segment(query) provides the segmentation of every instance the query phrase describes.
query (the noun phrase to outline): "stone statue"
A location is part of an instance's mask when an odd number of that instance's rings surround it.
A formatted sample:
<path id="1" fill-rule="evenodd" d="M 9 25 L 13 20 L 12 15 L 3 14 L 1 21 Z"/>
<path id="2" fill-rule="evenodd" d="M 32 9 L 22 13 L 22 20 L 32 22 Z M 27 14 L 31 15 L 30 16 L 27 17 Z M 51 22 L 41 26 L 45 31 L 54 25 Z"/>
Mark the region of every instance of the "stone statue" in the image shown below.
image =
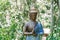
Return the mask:
<path id="1" fill-rule="evenodd" d="M 47 34 L 44 34 L 44 31 L 41 23 L 37 21 L 36 20 L 38 12 L 33 6 L 31 9 L 30 7 L 29 14 L 30 20 L 26 23 L 25 24 L 23 28 L 23 32 L 25 36 L 26 34 L 26 40 L 40 40 L 40 37 L 38 36 L 42 35 L 47 36 Z"/>

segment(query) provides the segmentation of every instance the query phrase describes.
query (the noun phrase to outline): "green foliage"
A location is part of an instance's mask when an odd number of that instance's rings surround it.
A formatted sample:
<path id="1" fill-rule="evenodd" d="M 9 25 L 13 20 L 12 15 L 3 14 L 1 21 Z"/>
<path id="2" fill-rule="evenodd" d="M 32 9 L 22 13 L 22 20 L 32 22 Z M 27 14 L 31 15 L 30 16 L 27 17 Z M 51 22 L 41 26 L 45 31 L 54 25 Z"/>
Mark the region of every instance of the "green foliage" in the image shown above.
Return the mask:
<path id="1" fill-rule="evenodd" d="M 1 1 L 0 6 L 0 11 L 4 11 L 10 7 L 10 2 L 8 2 L 8 0 L 5 1 L 1 0 L 0 3 Z"/>
<path id="2" fill-rule="evenodd" d="M 51 8 L 47 5 L 45 5 L 48 11 L 49 9 Z"/>
<path id="3" fill-rule="evenodd" d="M 41 13 L 45 13 L 45 12 L 42 8 Z"/>
<path id="4" fill-rule="evenodd" d="M 16 31 L 17 24 L 14 24 L 14 23 L 10 26 L 12 27 L 4 28 L 0 28 L 0 40 L 11 40 L 15 38 L 15 35 L 14 35 Z"/>

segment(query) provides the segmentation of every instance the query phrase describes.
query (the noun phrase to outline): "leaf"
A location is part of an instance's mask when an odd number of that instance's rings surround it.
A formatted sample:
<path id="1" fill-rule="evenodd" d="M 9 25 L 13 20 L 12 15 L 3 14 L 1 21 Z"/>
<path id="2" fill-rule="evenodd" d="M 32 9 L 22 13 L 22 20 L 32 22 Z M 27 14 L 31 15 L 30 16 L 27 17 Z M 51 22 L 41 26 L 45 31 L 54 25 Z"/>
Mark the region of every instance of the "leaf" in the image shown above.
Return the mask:
<path id="1" fill-rule="evenodd" d="M 44 14 L 45 12 L 46 11 L 42 9 L 41 12 L 42 13 Z"/>

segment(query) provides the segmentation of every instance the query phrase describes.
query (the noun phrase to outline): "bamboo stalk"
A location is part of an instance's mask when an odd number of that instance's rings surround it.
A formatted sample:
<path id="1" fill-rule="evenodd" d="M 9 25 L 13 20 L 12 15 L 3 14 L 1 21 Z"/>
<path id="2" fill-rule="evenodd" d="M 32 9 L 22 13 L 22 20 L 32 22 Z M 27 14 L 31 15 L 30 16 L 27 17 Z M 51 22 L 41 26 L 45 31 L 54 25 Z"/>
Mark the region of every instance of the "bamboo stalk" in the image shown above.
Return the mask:
<path id="1" fill-rule="evenodd" d="M 51 35 L 52 40 L 53 40 L 53 29 L 54 21 L 53 23 L 54 18 L 53 20 L 54 8 L 53 4 L 54 6 L 53 1 L 55 0 L 51 0 L 51 11 L 52 9 L 51 18 L 51 29 L 52 37 Z"/>
<path id="2" fill-rule="evenodd" d="M 60 16 L 60 0 L 59 1 L 59 18 Z"/>
<path id="3" fill-rule="evenodd" d="M 60 0 L 59 0 L 59 18 L 60 18 Z M 59 36 L 60 36 L 60 32 L 59 32 Z M 60 20 L 60 19 L 59 19 Z"/>

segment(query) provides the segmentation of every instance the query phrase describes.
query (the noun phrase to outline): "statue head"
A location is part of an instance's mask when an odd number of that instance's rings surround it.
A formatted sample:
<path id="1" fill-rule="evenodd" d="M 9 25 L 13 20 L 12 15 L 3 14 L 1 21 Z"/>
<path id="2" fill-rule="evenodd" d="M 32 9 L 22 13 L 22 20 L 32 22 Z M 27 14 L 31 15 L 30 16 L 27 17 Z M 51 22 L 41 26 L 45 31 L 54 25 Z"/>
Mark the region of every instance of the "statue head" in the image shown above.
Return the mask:
<path id="1" fill-rule="evenodd" d="M 35 7 L 31 7 L 29 11 L 29 15 L 31 20 L 36 21 L 37 14 L 38 12 Z"/>

